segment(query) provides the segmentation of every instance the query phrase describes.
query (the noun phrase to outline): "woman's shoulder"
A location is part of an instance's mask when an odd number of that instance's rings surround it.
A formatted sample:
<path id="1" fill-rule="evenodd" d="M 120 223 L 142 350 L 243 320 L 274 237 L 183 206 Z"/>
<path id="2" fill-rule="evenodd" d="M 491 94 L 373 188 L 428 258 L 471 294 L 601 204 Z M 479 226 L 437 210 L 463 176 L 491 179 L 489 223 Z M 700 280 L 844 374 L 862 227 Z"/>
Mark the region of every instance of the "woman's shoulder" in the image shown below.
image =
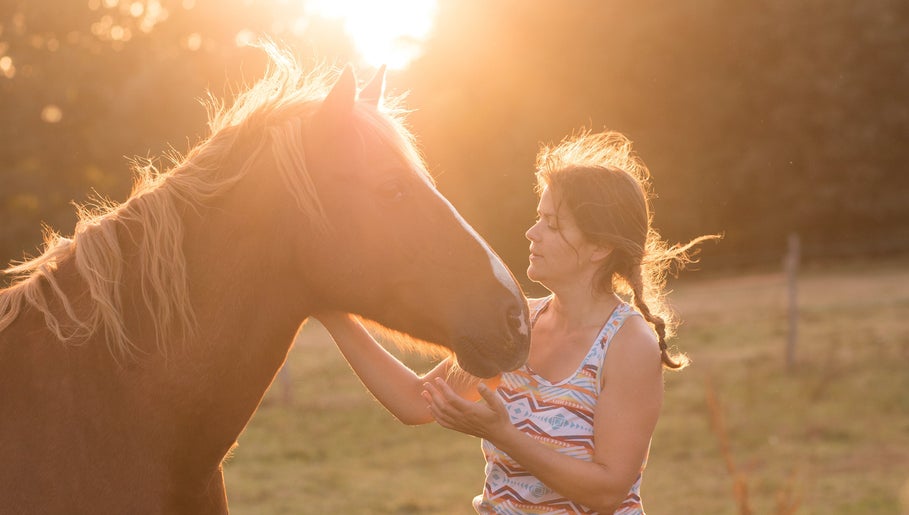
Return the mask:
<path id="1" fill-rule="evenodd" d="M 660 356 L 659 343 L 658 337 L 653 328 L 642 316 L 633 316 L 640 314 L 632 310 L 630 316 L 626 316 L 610 343 L 611 354 L 621 356 L 614 360 L 649 363 L 653 355 Z"/>

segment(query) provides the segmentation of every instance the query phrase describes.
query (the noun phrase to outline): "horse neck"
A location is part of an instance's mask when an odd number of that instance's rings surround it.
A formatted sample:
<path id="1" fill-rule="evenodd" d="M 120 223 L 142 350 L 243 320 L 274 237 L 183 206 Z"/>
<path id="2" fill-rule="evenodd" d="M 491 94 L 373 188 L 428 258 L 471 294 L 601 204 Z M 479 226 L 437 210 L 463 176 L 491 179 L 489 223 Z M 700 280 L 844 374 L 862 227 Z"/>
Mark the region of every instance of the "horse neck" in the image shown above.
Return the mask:
<path id="1" fill-rule="evenodd" d="M 265 219 L 266 210 L 251 211 L 238 193 L 230 194 L 218 208 L 205 210 L 199 218 L 193 213 L 185 215 L 184 236 L 187 279 L 197 324 L 194 341 L 180 350 L 179 358 L 168 357 L 166 368 L 175 386 L 185 385 L 178 403 L 188 407 L 182 415 L 191 433 L 190 449 L 208 447 L 220 459 L 245 426 L 284 360 L 297 330 L 308 313 L 307 300 L 296 279 L 288 274 L 293 272 L 283 248 L 275 243 L 283 240 L 268 233 L 280 229 Z"/>

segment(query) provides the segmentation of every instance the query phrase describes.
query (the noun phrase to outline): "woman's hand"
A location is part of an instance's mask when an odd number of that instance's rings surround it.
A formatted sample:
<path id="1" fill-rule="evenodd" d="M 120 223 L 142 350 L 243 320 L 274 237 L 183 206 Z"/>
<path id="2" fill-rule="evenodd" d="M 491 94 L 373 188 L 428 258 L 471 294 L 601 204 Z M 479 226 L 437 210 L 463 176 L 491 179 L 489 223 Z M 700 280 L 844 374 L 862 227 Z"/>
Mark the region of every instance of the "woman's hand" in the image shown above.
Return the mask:
<path id="1" fill-rule="evenodd" d="M 429 408 L 433 417 L 441 426 L 474 436 L 494 441 L 506 431 L 513 428 L 510 418 L 504 405 L 497 395 L 484 384 L 480 383 L 477 388 L 483 402 L 470 402 L 459 395 L 441 378 L 437 378 L 432 382 L 424 383 L 423 397 L 429 404 Z"/>

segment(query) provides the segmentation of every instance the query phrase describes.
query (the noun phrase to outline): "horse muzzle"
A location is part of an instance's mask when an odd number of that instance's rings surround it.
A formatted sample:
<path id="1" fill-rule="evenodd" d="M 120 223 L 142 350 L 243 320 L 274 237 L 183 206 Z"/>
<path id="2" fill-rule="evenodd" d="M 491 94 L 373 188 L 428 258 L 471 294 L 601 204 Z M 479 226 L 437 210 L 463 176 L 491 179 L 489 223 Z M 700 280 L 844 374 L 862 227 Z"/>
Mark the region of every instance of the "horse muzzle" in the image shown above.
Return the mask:
<path id="1" fill-rule="evenodd" d="M 529 315 L 526 308 L 513 307 L 508 309 L 498 328 L 484 331 L 480 325 L 474 325 L 469 332 L 456 338 L 453 349 L 457 357 L 459 366 L 472 375 L 483 378 L 493 377 L 503 372 L 515 370 L 525 363 L 529 353 L 530 335 Z"/>

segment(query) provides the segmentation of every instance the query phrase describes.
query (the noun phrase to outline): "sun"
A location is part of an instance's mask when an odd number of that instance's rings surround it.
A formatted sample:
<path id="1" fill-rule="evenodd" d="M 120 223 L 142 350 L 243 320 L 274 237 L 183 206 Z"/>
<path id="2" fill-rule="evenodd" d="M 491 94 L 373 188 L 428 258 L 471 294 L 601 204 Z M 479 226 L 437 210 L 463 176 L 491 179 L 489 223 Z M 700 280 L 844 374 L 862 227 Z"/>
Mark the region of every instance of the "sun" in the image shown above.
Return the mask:
<path id="1" fill-rule="evenodd" d="M 363 60 L 374 67 L 385 63 L 389 68 L 400 69 L 406 68 L 422 51 L 422 45 L 428 37 L 433 27 L 437 9 L 436 0 L 310 0 L 303 4 L 307 15 L 340 20 Z"/>

